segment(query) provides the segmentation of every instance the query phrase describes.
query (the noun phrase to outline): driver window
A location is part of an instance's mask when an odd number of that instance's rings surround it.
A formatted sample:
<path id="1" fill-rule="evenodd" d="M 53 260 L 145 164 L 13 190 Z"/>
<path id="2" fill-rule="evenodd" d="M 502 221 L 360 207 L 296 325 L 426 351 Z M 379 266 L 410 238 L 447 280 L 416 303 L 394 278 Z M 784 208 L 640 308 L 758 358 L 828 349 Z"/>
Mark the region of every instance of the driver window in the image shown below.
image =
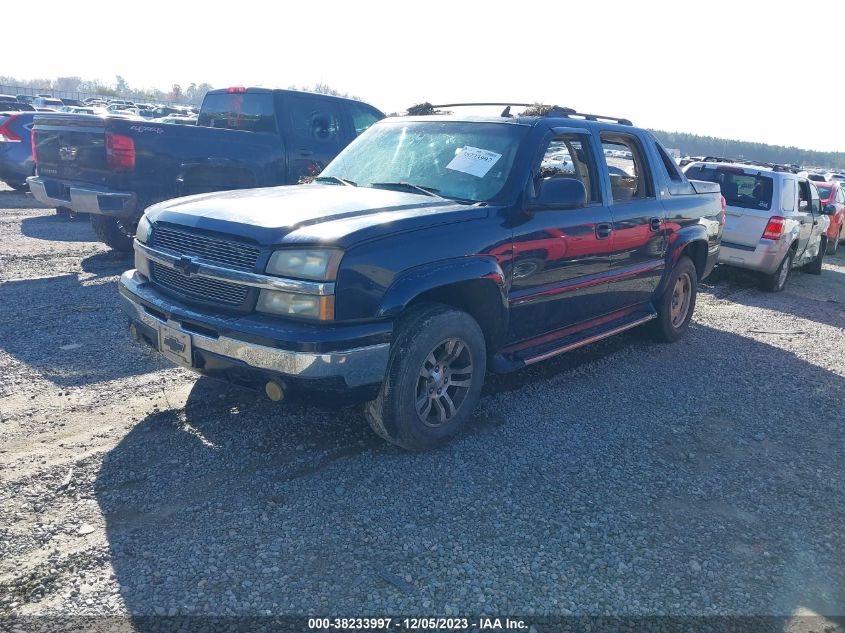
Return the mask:
<path id="1" fill-rule="evenodd" d="M 589 148 L 589 142 L 574 135 L 556 137 L 548 145 L 541 161 L 539 171 L 535 180 L 535 194 L 539 189 L 540 181 L 552 178 L 572 178 L 580 180 L 584 185 L 587 192 L 588 203 L 598 201 L 594 164 Z"/>

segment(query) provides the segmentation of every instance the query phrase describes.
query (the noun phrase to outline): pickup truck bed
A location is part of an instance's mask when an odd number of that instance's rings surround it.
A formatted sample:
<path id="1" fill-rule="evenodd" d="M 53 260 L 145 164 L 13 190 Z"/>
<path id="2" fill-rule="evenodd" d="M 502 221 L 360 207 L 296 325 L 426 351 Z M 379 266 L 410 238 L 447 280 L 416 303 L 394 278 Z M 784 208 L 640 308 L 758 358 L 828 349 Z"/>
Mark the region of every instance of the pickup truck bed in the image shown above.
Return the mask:
<path id="1" fill-rule="evenodd" d="M 117 250 L 130 251 L 136 225 L 144 209 L 157 201 L 204 192 L 293 184 L 320 172 L 346 144 L 384 114 L 366 104 L 348 99 L 283 90 L 235 88 L 210 92 L 205 99 L 196 125 L 181 125 L 152 122 L 133 117 L 84 115 L 38 115 L 33 130 L 33 151 L 38 174 L 29 180 L 30 188 L 38 201 L 92 215 L 92 224 L 102 240 Z"/>

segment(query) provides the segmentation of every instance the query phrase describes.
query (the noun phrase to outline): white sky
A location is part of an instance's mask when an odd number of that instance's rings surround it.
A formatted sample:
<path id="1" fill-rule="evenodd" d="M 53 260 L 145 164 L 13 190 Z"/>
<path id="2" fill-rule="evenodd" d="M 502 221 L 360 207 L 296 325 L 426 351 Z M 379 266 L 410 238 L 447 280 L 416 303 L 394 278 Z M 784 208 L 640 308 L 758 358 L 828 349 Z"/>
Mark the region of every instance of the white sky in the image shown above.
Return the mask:
<path id="1" fill-rule="evenodd" d="M 269 3 L 258 0 L 148 3 L 90 0 L 41 0 L 34 5 L 26 28 L 3 30 L 5 56 L 0 63 L 0 73 L 25 78 L 75 75 L 112 82 L 118 73 L 134 88 L 208 82 L 215 86 L 254 85 L 282 87 L 322 82 L 360 97 L 388 113 L 422 101 L 536 101 L 629 118 L 641 126 L 829 151 L 845 150 L 845 63 L 845 4 L 840 0 L 816 0 L 811 3 L 747 0 L 629 0 L 622 2 L 596 0 L 545 0 L 516 3 L 448 1 L 382 2 L 319 0 Z"/>

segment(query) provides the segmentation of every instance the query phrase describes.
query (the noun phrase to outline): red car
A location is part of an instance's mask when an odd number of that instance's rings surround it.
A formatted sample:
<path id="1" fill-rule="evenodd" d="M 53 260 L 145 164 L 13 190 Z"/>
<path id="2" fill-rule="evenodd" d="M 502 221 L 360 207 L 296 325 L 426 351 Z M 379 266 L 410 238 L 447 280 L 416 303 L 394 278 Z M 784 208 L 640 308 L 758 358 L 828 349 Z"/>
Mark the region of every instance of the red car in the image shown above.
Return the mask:
<path id="1" fill-rule="evenodd" d="M 830 224 L 827 232 L 828 240 L 827 254 L 831 254 L 836 252 L 840 241 L 845 240 L 845 189 L 840 182 L 832 181 L 834 182 L 819 182 L 815 183 L 820 195 L 822 206 L 833 205 L 836 209 L 835 214 L 829 216 L 830 220 Z"/>

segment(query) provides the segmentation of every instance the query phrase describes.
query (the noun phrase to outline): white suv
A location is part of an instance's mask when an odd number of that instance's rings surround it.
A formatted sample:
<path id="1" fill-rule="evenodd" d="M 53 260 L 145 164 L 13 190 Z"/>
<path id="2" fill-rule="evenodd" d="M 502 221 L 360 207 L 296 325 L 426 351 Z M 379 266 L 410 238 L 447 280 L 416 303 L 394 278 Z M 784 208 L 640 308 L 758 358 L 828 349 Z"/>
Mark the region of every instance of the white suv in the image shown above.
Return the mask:
<path id="1" fill-rule="evenodd" d="M 783 290 L 792 268 L 802 266 L 810 273 L 820 274 L 827 241 L 826 232 L 830 221 L 822 208 L 817 188 L 812 182 L 783 168 L 742 163 L 708 162 L 693 162 L 684 170 L 689 179 L 719 183 L 726 202 L 726 220 L 718 263 L 753 270 L 762 274 L 762 287 L 775 292 Z"/>

